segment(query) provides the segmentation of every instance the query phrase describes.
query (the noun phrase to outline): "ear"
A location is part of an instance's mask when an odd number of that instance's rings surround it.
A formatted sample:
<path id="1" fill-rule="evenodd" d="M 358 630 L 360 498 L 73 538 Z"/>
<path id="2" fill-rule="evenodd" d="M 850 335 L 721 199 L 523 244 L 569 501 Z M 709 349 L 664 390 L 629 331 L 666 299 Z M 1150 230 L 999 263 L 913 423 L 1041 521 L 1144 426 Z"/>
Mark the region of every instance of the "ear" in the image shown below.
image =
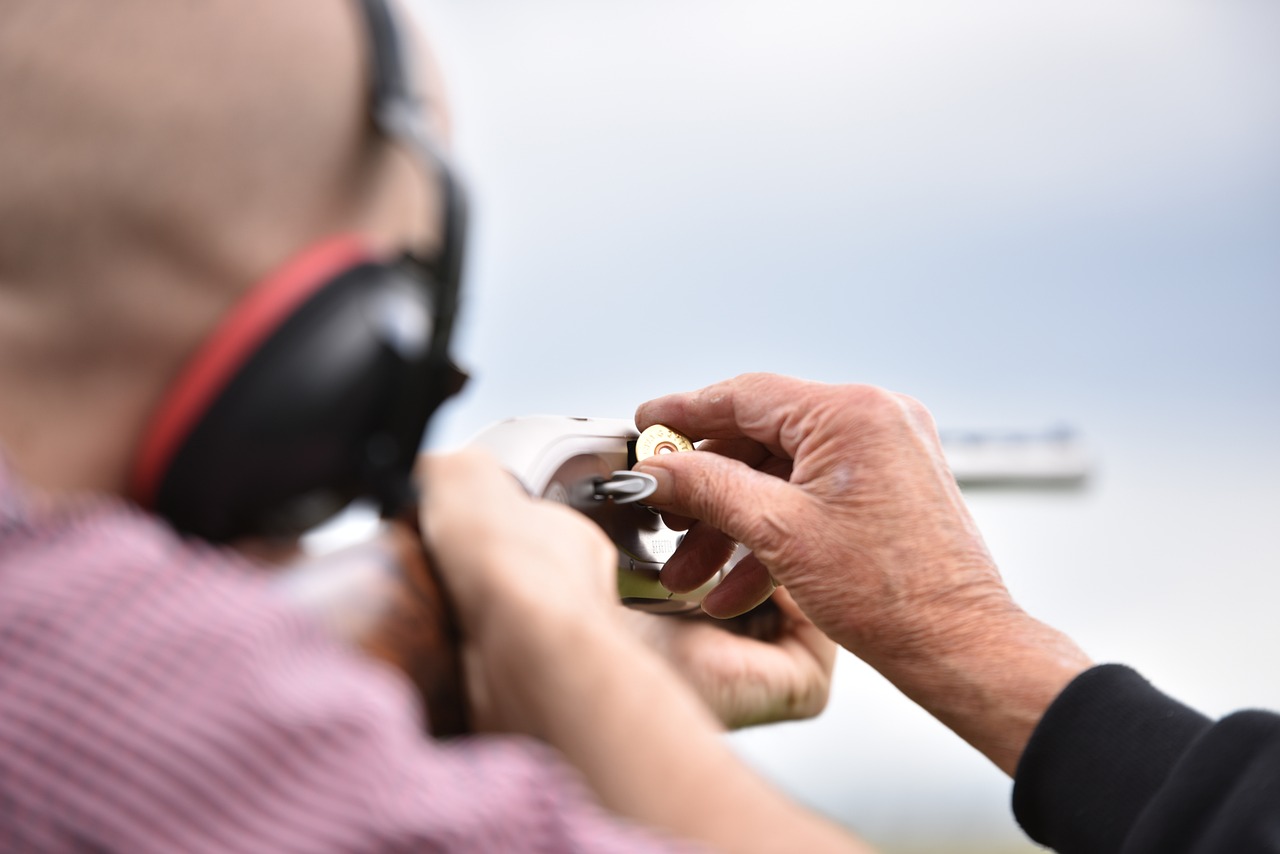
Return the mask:
<path id="1" fill-rule="evenodd" d="M 393 491 L 407 489 L 411 467 L 432 405 L 405 406 L 405 398 L 427 398 L 430 381 L 445 371 L 447 345 L 434 340 L 434 290 L 399 264 L 377 262 L 357 238 L 344 235 L 309 248 L 252 290 L 215 330 L 172 385 L 146 429 L 133 472 L 132 493 L 140 504 L 168 518 L 179 529 L 217 542 L 250 535 L 292 535 L 319 523 L 362 494 L 388 501 Z"/>

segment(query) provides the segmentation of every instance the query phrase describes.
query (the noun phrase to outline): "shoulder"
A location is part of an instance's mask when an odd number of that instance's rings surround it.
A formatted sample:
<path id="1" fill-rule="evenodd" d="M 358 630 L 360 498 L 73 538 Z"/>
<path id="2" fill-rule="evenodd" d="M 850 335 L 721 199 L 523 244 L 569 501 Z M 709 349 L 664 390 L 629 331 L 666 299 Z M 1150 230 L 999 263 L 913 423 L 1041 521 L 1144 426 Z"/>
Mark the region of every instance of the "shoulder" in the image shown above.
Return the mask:
<path id="1" fill-rule="evenodd" d="M 180 537 L 162 523 L 121 502 L 95 499 L 52 515 L 16 505 L 0 519 L 0 825 L 23 850 L 196 850 L 365 849 L 398 846 L 474 850 L 637 850 L 666 847 L 601 812 L 573 774 L 548 748 L 520 738 L 481 738 L 445 745 L 423 737 L 418 699 L 401 676 L 342 646 L 276 595 L 269 583 L 231 553 Z"/>
<path id="2" fill-rule="evenodd" d="M 46 507 L 33 500 L 5 473 L 8 483 L 0 482 L 0 622 L 7 626 L 6 647 L 18 640 L 29 646 L 55 647 L 80 638 L 119 641 L 128 633 L 144 636 L 157 627 L 157 620 L 169 615 L 196 624 L 231 603 L 249 613 L 272 605 L 265 580 L 233 552 L 180 536 L 162 521 L 115 497 L 89 494 Z M 38 635 L 28 637 L 22 626 L 37 622 L 42 628 Z"/>

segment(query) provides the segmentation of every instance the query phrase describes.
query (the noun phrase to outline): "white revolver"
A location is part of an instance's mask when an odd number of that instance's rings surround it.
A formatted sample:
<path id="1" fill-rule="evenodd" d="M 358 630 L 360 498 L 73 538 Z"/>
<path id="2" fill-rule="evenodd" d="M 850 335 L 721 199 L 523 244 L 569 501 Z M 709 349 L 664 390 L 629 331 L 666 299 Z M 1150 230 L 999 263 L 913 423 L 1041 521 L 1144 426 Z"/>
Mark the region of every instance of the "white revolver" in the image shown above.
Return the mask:
<path id="1" fill-rule="evenodd" d="M 490 426 L 472 439 L 470 444 L 488 450 L 534 496 L 561 502 L 585 514 L 602 528 L 618 548 L 618 592 L 624 604 L 656 613 L 681 613 L 697 611 L 702 599 L 720 580 L 741 555 L 737 554 L 701 588 L 685 594 L 673 594 L 661 586 L 657 575 L 684 535 L 666 526 L 657 512 L 642 503 L 657 488 L 653 477 L 630 470 L 637 460 L 637 441 L 641 436 L 632 423 L 619 419 L 554 416 L 530 416 L 506 420 Z M 692 449 L 686 440 L 673 433 L 671 440 L 647 431 L 640 455 Z"/>

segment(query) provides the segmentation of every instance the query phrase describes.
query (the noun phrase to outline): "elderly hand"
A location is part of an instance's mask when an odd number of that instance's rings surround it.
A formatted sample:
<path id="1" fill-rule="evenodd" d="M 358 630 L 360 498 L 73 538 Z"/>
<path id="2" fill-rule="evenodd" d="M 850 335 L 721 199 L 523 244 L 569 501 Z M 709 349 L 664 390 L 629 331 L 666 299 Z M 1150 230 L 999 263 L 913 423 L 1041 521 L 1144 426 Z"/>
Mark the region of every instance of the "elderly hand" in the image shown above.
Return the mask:
<path id="1" fill-rule="evenodd" d="M 659 422 L 703 442 L 700 452 L 652 457 L 637 467 L 659 479 L 659 490 L 647 501 L 668 513 L 672 525 L 693 526 L 662 572 L 663 583 L 674 591 L 693 589 L 711 576 L 739 541 L 752 551 L 704 601 L 704 610 L 718 617 L 741 613 L 781 583 L 818 627 L 871 665 L 1010 772 L 1048 701 L 1089 662 L 1069 640 L 1025 615 L 1012 601 L 950 474 L 930 415 L 916 400 L 869 386 L 832 386 L 767 375 L 745 375 L 695 392 L 664 397 L 640 406 L 635 419 L 640 429 Z M 991 704 L 1002 704 L 1000 714 L 988 714 Z"/>
<path id="2" fill-rule="evenodd" d="M 688 590 L 706 581 L 735 540 L 753 551 L 703 603 L 713 616 L 730 616 L 754 605 L 778 583 L 784 585 L 821 629 L 856 653 L 870 658 L 927 651 L 941 629 L 972 623 L 975 612 L 1007 612 L 1013 605 L 949 472 L 929 413 L 914 400 L 873 387 L 824 385 L 765 375 L 748 375 L 690 394 L 665 397 L 639 407 L 638 426 L 663 423 L 696 439 L 710 439 L 699 453 L 653 457 L 638 467 L 658 478 L 661 486 L 649 503 L 699 520 L 663 571 L 663 583 L 673 590 Z"/>

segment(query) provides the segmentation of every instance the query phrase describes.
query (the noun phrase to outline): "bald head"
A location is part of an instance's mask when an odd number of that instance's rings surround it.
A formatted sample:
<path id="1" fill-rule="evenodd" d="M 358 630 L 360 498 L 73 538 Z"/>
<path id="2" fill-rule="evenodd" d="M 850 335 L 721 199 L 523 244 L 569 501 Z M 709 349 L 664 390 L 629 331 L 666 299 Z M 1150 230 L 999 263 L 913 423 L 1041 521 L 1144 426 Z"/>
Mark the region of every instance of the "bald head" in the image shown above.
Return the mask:
<path id="1" fill-rule="evenodd" d="M 367 47 L 355 0 L 208 0 L 198 3 L 8 0 L 0 6 L 0 229 L 0 389 L 10 401 L 18 391 L 32 404 L 21 414 L 0 415 L 0 439 L 30 477 L 51 484 L 115 488 L 142 421 L 177 368 L 241 293 L 300 248 L 335 232 L 356 231 L 385 248 L 426 240 L 437 218 L 429 185 L 394 145 L 376 134 L 368 118 Z M 88 408 L 99 426 L 110 425 L 111 450 L 60 466 L 94 474 L 83 484 L 79 475 L 47 473 L 50 442 L 65 447 L 68 420 Z"/>

